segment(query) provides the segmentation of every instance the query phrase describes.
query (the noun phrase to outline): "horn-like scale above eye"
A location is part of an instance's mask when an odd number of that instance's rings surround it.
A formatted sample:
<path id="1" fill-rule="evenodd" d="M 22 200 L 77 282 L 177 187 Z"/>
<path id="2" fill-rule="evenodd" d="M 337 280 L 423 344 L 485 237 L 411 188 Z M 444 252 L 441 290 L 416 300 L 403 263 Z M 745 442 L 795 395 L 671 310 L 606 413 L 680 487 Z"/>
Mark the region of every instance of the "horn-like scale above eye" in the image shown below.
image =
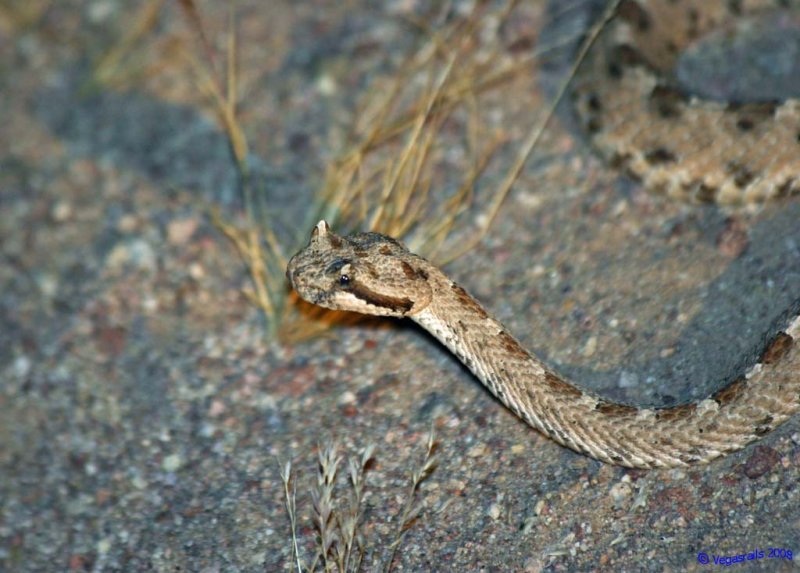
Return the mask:
<path id="1" fill-rule="evenodd" d="M 317 224 L 312 230 L 311 237 L 314 238 L 327 235 L 330 229 L 329 226 L 325 220 L 320 220 Z"/>

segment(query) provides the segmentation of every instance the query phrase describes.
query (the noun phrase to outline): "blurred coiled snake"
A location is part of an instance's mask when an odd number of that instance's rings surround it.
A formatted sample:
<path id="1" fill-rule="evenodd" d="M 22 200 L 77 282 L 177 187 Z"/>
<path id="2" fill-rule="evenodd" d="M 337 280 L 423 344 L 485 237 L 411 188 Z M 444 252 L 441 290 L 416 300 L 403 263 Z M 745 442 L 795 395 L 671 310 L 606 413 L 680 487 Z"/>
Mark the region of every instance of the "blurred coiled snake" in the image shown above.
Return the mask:
<path id="1" fill-rule="evenodd" d="M 376 233 L 361 233 L 345 237 L 335 234 L 323 220 L 314 227 L 309 244 L 290 260 L 286 275 L 301 298 L 323 307 L 374 315 L 410 318 L 438 339 L 505 405 L 528 424 L 560 444 L 610 464 L 640 468 L 673 467 L 705 462 L 739 449 L 766 434 L 800 410 L 800 304 L 765 345 L 759 357 L 741 377 L 702 401 L 664 408 L 639 408 L 602 399 L 571 384 L 526 350 L 475 299 L 430 262 L 408 251 L 398 240 Z M 759 1 L 676 1 L 625 1 L 580 73 L 575 91 L 577 111 L 597 150 L 653 190 L 686 200 L 739 204 L 786 198 L 800 191 L 800 102 L 791 98 L 778 103 L 730 104 L 702 101 L 684 95 L 665 78 L 678 53 L 690 42 L 713 27 L 723 27 L 775 3 L 782 7 L 792 3 Z"/>

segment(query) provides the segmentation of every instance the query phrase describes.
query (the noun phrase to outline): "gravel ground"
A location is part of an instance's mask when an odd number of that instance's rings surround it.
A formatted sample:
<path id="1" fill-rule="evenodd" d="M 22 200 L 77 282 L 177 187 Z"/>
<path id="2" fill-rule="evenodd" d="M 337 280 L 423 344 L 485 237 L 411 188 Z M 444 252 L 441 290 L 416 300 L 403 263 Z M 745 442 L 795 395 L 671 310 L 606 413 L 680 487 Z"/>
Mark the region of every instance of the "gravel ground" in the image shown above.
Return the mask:
<path id="1" fill-rule="evenodd" d="M 394 554 L 392 571 L 703 571 L 723 568 L 699 559 L 764 551 L 763 557 L 730 565 L 736 571 L 796 571 L 800 541 L 800 416 L 745 450 L 708 466 L 647 472 L 610 467 L 560 447 L 532 431 L 505 409 L 430 337 L 403 322 L 375 321 L 336 329 L 327 337 L 289 347 L 268 339 L 261 316 L 242 293 L 248 276 L 230 246 L 209 222 L 208 208 L 216 205 L 231 219 L 241 215 L 236 176 L 226 142 L 189 72 L 168 57 L 166 38 L 191 38 L 176 8 L 164 9 L 147 50 L 162 50 L 166 69 L 105 90 L 83 90 L 90 69 L 132 25 L 131 5 L 120 1 L 36 0 L 0 7 L 0 502 L 0 571 L 291 571 L 291 537 L 278 460 L 294 459 L 300 553 L 312 555 L 314 532 L 310 519 L 318 444 L 334 439 L 346 459 L 375 443 L 366 478 L 362 531 L 368 547 L 364 571 L 386 565 L 408 488 L 408 472 L 421 465 L 429 430 L 435 428 L 438 466 L 416 492 L 423 509 Z M 447 270 L 492 310 L 524 343 L 577 382 L 610 397 L 639 404 L 673 404 L 705 396 L 739 373 L 784 314 L 797 308 L 800 272 L 800 201 L 741 212 L 675 204 L 650 195 L 606 168 L 588 149 L 565 112 L 551 124 L 486 240 Z M 282 222 L 281 237 L 295 230 L 329 160 L 336 155 L 370 77 L 393 70 L 420 36 L 401 20 L 420 8 L 416 2 L 260 2 L 239 0 L 243 113 L 256 181 Z M 517 136 L 524 133 L 564 70 L 555 58 L 486 101 L 498 126 Z M 530 43 L 561 33 L 542 5 L 524 5 L 510 32 Z M 225 6 L 202 2 L 210 37 L 224 43 Z M 792 551 L 794 559 L 769 557 L 769 547 Z M 573 27 L 586 15 L 579 9 L 563 15 Z M 500 175 L 488 175 L 479 186 L 492 189 Z M 453 170 L 464 169 L 463 158 L 453 157 Z"/>

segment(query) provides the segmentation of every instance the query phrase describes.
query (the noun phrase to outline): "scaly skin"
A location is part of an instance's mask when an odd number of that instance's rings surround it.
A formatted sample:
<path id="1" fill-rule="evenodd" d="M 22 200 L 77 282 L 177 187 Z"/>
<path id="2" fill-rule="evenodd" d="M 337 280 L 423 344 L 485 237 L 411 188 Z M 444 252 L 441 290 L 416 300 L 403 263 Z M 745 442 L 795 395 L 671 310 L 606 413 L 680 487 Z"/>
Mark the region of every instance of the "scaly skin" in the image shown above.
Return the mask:
<path id="1" fill-rule="evenodd" d="M 290 260 L 286 275 L 301 298 L 323 307 L 375 315 L 411 318 L 445 345 L 502 402 L 528 424 L 563 445 L 607 463 L 638 468 L 672 467 L 705 462 L 738 449 L 766 434 L 800 410 L 800 314 L 795 314 L 768 343 L 757 362 L 739 379 L 703 401 L 663 409 L 639 408 L 607 401 L 583 391 L 557 374 L 526 350 L 479 303 L 430 262 L 406 250 L 399 241 L 373 232 L 341 237 L 330 231 L 326 222 L 320 220 L 313 232 L 309 245 Z"/>
<path id="2" fill-rule="evenodd" d="M 767 14 L 800 21 L 800 3 L 796 0 L 746 0 L 734 2 L 727 0 L 625 0 L 620 5 L 618 13 L 590 51 L 573 84 L 577 113 L 596 150 L 611 163 L 641 181 L 650 190 L 688 201 L 739 205 L 776 199 L 800 193 L 800 99 L 732 104 L 695 98 L 683 92 L 674 77 L 675 62 L 686 47 L 712 30 L 728 31 L 739 23 Z"/>

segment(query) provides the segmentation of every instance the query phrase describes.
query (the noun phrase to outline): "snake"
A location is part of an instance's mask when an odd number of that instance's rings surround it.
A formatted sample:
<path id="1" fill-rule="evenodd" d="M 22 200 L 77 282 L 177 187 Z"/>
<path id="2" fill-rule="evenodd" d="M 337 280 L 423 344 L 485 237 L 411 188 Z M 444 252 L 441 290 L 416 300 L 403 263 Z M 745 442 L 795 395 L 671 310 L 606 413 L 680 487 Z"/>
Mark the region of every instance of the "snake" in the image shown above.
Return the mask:
<path id="1" fill-rule="evenodd" d="M 325 308 L 379 316 L 409 318 L 437 339 L 464 364 L 499 401 L 530 426 L 563 446 L 609 464 L 643 469 L 685 466 L 707 462 L 741 449 L 770 432 L 800 411 L 800 298 L 761 347 L 756 359 L 736 379 L 702 400 L 669 407 L 641 407 L 607 400 L 577 386 L 523 347 L 513 335 L 462 287 L 431 262 L 407 249 L 399 240 L 374 231 L 338 236 L 323 219 L 313 227 L 309 243 L 289 260 L 285 276 L 302 299 Z M 621 3 L 616 17 L 579 73 L 575 93 L 576 109 L 596 150 L 615 165 L 641 181 L 647 189 L 686 201 L 738 205 L 784 199 L 797 193 L 800 176 L 800 106 L 796 100 L 752 104 L 712 102 L 684 94 L 668 76 L 667 69 L 674 65 L 676 54 L 712 27 L 723 27 L 776 3 L 763 0 L 702 1 L 670 0 L 657 2 L 628 0 Z"/>
<path id="2" fill-rule="evenodd" d="M 308 245 L 289 260 L 286 277 L 302 299 L 321 307 L 370 315 L 410 318 L 440 341 L 511 411 L 535 429 L 564 446 L 610 464 L 639 468 L 673 467 L 705 462 L 743 447 L 774 429 L 800 409 L 800 311 L 768 341 L 756 362 L 741 377 L 702 401 L 665 408 L 641 408 L 605 400 L 575 386 L 525 349 L 475 298 L 432 263 L 413 253 L 395 238 L 374 232 L 358 233 L 345 237 L 335 234 L 323 219 L 314 227 Z"/>

